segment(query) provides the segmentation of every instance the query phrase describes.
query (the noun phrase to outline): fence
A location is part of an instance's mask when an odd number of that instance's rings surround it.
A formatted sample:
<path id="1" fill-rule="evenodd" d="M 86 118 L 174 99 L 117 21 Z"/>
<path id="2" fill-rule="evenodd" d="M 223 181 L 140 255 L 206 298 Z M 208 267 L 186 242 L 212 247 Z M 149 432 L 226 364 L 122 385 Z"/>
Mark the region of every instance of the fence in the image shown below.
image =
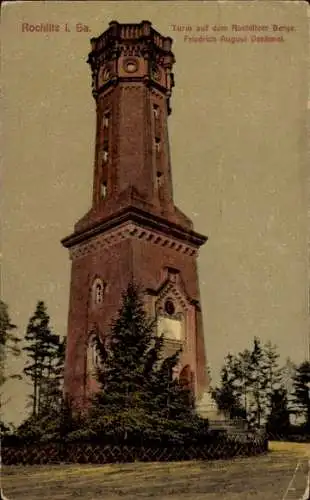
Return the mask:
<path id="1" fill-rule="evenodd" d="M 268 440 L 271 441 L 284 441 L 298 443 L 310 443 L 310 432 L 306 433 L 276 433 L 268 432 Z"/>
<path id="2" fill-rule="evenodd" d="M 111 446 L 89 443 L 58 443 L 11 446 L 3 446 L 2 451 L 2 460 L 4 465 L 15 465 L 19 464 L 30 465 L 40 464 L 81 463 L 101 464 L 110 463 L 128 463 L 138 461 L 143 462 L 203 460 L 225 459 L 243 456 L 254 456 L 268 451 L 268 441 L 266 437 L 262 436 L 241 437 L 237 435 L 224 438 L 219 438 L 207 444 L 191 446 L 179 446 L 159 447 Z"/>

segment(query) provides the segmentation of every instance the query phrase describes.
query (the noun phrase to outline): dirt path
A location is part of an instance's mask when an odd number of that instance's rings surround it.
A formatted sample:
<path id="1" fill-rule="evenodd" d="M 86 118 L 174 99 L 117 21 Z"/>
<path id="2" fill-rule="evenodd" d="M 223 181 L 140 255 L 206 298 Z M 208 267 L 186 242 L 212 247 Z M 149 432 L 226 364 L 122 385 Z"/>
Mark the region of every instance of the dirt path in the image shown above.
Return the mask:
<path id="1" fill-rule="evenodd" d="M 310 452 L 310 445 L 282 443 L 271 443 L 269 455 L 245 459 L 245 458 L 228 461 L 196 462 L 118 464 L 98 466 L 46 466 L 24 467 L 3 467 L 3 490 L 9 500 L 58 500 L 78 498 L 85 500 L 137 500 L 141 499 L 168 500 L 300 500 L 305 490 Z"/>

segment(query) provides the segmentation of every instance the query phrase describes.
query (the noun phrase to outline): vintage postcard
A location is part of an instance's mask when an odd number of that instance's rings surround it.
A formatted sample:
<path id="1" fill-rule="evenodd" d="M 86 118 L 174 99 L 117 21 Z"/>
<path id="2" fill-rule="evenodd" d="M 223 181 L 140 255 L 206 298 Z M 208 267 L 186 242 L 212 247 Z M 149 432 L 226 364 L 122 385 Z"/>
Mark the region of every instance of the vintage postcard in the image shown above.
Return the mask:
<path id="1" fill-rule="evenodd" d="M 142 1 L 2 2 L 2 61 L 3 115 L 1 189 L 1 443 L 2 447 L 1 498 L 6 500 L 82 497 L 86 499 L 146 498 L 203 500 L 214 499 L 309 500 L 310 420 L 309 113 L 309 4 L 303 1 L 193 1 Z"/>

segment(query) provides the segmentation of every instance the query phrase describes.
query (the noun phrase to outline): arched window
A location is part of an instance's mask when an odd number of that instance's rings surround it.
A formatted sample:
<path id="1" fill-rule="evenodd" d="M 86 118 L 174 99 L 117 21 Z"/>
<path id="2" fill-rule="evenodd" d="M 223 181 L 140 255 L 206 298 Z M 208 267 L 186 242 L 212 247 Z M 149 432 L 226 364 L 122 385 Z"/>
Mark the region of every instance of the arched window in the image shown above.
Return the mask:
<path id="1" fill-rule="evenodd" d="M 157 180 L 157 187 L 158 189 L 162 187 L 163 183 L 163 173 L 159 171 L 157 171 L 156 182 Z"/>
<path id="2" fill-rule="evenodd" d="M 165 303 L 165 311 L 169 316 L 173 316 L 175 312 L 175 308 L 174 303 L 171 299 L 167 299 Z"/>
<path id="3" fill-rule="evenodd" d="M 156 153 L 160 153 L 161 149 L 161 142 L 159 137 L 155 137 L 154 145 Z"/>
<path id="4" fill-rule="evenodd" d="M 102 304 L 104 297 L 105 285 L 101 279 L 97 278 L 94 282 L 93 284 L 92 291 L 92 297 L 93 305 L 96 306 Z"/>
<path id="5" fill-rule="evenodd" d="M 104 128 L 108 128 L 109 127 L 110 113 L 105 113 L 103 116 L 103 118 L 102 123 Z"/>
<path id="6" fill-rule="evenodd" d="M 159 118 L 160 114 L 159 106 L 155 104 L 153 106 L 153 114 L 155 119 L 158 119 Z"/>
<path id="7" fill-rule="evenodd" d="M 102 303 L 103 299 L 103 284 L 98 282 L 95 287 L 95 303 L 98 304 Z"/>

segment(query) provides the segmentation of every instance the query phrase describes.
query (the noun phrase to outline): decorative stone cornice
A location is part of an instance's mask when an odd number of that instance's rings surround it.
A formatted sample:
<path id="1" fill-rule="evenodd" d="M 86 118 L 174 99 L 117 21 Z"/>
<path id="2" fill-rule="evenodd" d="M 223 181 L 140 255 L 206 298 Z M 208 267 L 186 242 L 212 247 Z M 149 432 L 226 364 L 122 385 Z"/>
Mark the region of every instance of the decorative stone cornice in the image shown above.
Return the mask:
<path id="1" fill-rule="evenodd" d="M 114 245 L 116 245 L 125 240 L 132 239 L 143 240 L 159 247 L 164 247 L 169 248 L 176 252 L 192 257 L 197 255 L 197 248 L 191 244 L 186 243 L 158 231 L 142 227 L 132 222 L 125 222 L 119 226 L 81 242 L 76 242 L 76 244 L 70 245 L 70 258 L 74 259 L 103 250 Z"/>
<path id="2" fill-rule="evenodd" d="M 111 231 L 113 228 L 117 228 L 126 223 L 141 228 L 142 233 L 149 234 L 149 239 L 152 240 L 151 233 L 158 233 L 158 242 L 162 241 L 165 247 L 168 243 L 164 242 L 170 240 L 175 244 L 170 248 L 183 248 L 187 247 L 195 250 L 207 241 L 207 237 L 166 220 L 161 217 L 146 212 L 135 207 L 129 207 L 121 211 L 110 218 L 98 222 L 84 230 L 76 232 L 62 240 L 62 244 L 68 249 L 79 244 L 89 242 L 90 247 L 92 245 L 95 237 Z M 189 249 L 188 251 L 183 253 L 189 253 Z M 124 234 L 123 238 L 127 237 Z"/>

